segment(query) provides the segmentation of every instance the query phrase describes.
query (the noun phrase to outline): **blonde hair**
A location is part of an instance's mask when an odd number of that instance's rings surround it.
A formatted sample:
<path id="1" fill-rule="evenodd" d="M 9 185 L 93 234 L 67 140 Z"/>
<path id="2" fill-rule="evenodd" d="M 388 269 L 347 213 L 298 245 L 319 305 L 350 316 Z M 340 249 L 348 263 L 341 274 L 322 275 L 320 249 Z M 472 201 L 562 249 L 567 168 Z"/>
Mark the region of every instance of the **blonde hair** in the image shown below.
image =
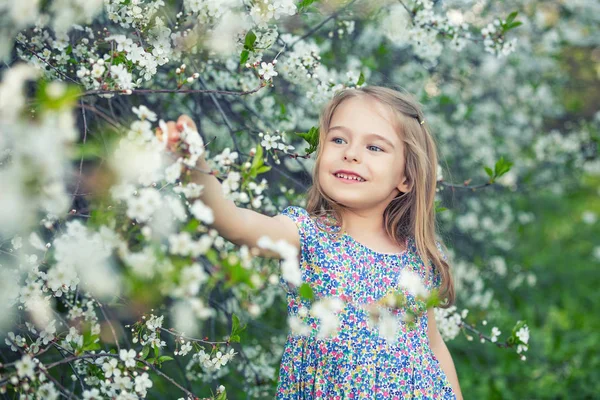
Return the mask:
<path id="1" fill-rule="evenodd" d="M 405 150 L 405 175 L 409 182 L 411 189 L 393 199 L 384 211 L 384 222 L 387 234 L 400 245 L 410 235 L 414 235 L 418 254 L 425 264 L 430 266 L 430 259 L 441 274 L 440 298 L 447 301 L 440 307 L 447 308 L 455 303 L 455 295 L 449 263 L 444 260 L 436 243 L 435 195 L 436 191 L 438 157 L 436 144 L 424 119 L 420 104 L 410 94 L 379 86 L 365 86 L 357 89 L 352 88 L 344 89 L 336 93 L 323 109 L 320 118 L 319 141 L 315 166 L 313 170 L 313 183 L 308 192 L 306 209 L 311 215 L 319 217 L 332 215 L 340 226 L 339 235 L 343 234 L 344 224 L 341 213 L 344 207 L 326 194 L 319 183 L 319 164 L 321 160 L 324 140 L 329 128 L 331 120 L 336 109 L 346 99 L 361 96 L 368 96 L 391 108 L 395 117 L 394 128 L 403 142 Z M 447 253 L 446 248 L 440 243 L 441 250 Z M 426 273 L 429 279 L 429 268 Z"/>

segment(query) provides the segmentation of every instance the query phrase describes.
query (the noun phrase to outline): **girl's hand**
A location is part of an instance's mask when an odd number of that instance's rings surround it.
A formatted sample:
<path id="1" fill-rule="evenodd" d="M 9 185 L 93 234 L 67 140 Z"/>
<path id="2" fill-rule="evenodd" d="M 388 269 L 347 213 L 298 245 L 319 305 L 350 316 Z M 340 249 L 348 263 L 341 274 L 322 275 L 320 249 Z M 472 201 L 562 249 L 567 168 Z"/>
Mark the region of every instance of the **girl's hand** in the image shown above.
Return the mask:
<path id="1" fill-rule="evenodd" d="M 184 123 L 192 130 L 197 131 L 196 125 L 192 119 L 187 115 L 183 114 L 178 118 L 177 122 L 171 121 L 166 122 L 166 124 L 168 131 L 166 134 L 168 139 L 167 140 L 167 146 L 168 150 L 177 153 L 181 151 L 177 149 L 181 139 L 181 134 L 184 129 Z M 160 141 L 164 140 L 164 134 L 165 134 L 161 128 L 156 128 L 155 135 Z"/>

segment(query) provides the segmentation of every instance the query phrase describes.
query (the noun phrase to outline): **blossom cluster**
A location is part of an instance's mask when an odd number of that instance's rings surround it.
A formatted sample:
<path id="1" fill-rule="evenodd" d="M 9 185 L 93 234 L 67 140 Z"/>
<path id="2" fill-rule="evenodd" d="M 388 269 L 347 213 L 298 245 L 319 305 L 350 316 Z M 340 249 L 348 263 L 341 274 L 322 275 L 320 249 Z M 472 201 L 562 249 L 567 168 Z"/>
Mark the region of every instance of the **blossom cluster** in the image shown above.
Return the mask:
<path id="1" fill-rule="evenodd" d="M 2 22 L 10 15 L 9 29 L 34 27 L 17 35 L 16 54 L 30 65 L 6 69 L 0 89 L 2 188 L 0 199 L 0 235 L 12 238 L 1 245 L 11 259 L 0 271 L 0 304 L 20 307 L 35 324 L 28 323 L 26 332 L 11 331 L 6 345 L 31 354 L 17 361 L 16 384 L 35 386 L 39 398 L 59 396 L 55 387 L 40 373 L 38 353 L 53 342 L 65 351 L 93 353 L 100 329 L 94 298 L 124 293 L 132 282 L 157 288 L 157 295 L 172 297 L 169 322 L 188 333 L 210 318 L 225 323 L 206 294 L 220 279 L 238 278 L 223 306 L 251 318 L 259 317 L 282 294 L 277 289 L 279 271 L 288 282 L 302 285 L 296 254 L 282 243 L 262 241 L 264 248 L 282 254 L 281 271 L 254 259 L 255 253 L 246 247 L 237 250 L 207 226 L 215 220 L 211 209 L 199 199 L 204 186 L 187 181 L 187 172 L 195 168 L 198 158 L 206 154 L 200 134 L 186 127 L 183 137 L 184 156 L 176 159 L 165 153 L 164 143 L 153 134 L 159 116 L 148 107 L 158 99 L 154 93 L 131 109 L 137 119 L 125 127 L 114 153 L 106 158 L 117 182 L 110 190 L 109 206 L 93 203 L 91 213 L 68 207 L 80 195 L 66 190 L 79 184 L 70 180 L 69 155 L 78 137 L 73 112 L 30 109 L 22 92 L 24 82 L 41 76 L 50 81 L 43 93 L 53 104 L 60 103 L 68 87 L 62 81 L 75 81 L 85 90 L 127 90 L 199 83 L 200 75 L 215 89 L 252 90 L 260 79 L 277 84 L 276 89 L 236 100 L 216 95 L 218 107 L 202 102 L 202 132 L 205 138 L 219 137 L 210 166 L 227 175 L 222 185 L 225 194 L 237 203 L 270 214 L 289 202 L 301 200 L 291 188 L 274 201 L 269 197 L 270 180 L 250 174 L 255 150 L 259 145 L 274 158 L 277 168 L 311 168 L 313 159 L 279 164 L 276 153 L 294 149 L 281 133 L 309 129 L 318 107 L 341 88 L 356 85 L 362 71 L 368 80 L 372 73 L 364 66 L 375 61 L 353 53 L 390 44 L 367 32 L 373 28 L 355 16 L 360 33 L 343 12 L 334 19 L 338 42 L 288 33 L 285 25 L 269 25 L 299 11 L 292 0 L 258 0 L 245 5 L 238 1 L 185 0 L 173 23 L 163 0 L 105 1 L 101 23 L 93 27 L 72 25 L 87 22 L 101 8 L 100 1 L 61 0 L 41 11 L 34 0 L 0 5 Z M 452 103 L 453 114 L 447 120 L 437 111 L 429 120 L 447 143 L 460 143 L 461 149 L 479 149 L 460 163 L 470 169 L 506 150 L 523 155 L 524 143 L 540 131 L 544 116 L 561 112 L 548 85 L 517 85 L 515 81 L 553 70 L 551 61 L 521 63 L 522 70 L 489 55 L 477 59 L 475 73 L 464 59 L 481 56 L 454 54 L 461 62 L 449 62 L 442 56 L 444 45 L 460 51 L 477 36 L 456 9 L 443 16 L 433 1 L 407 1 L 408 10 L 396 3 L 382 11 L 384 32 L 393 45 L 412 45 L 418 60 L 439 61 L 440 76 L 428 76 L 418 62 L 401 63 L 388 71 L 422 97 Z M 515 213 L 503 199 L 466 201 L 467 212 L 457 215 L 450 212 L 441 217 L 477 242 L 507 252 L 515 243 L 503 234 L 517 218 L 524 223 L 532 217 Z M 108 356 L 98 365 L 108 382 L 84 374 L 84 362 L 73 363 L 87 385 L 82 397 L 144 395 L 152 383 L 147 375 L 129 371 L 138 355 L 134 349 L 122 349 L 117 358 Z M 597 175 L 599 164 L 579 150 L 594 142 L 594 130 L 577 128 L 571 132 L 552 132 L 534 137 L 533 157 L 522 164 L 533 169 L 541 162 L 561 164 L 574 159 L 577 166 Z M 467 307 L 485 310 L 493 305 L 493 291 L 485 286 L 487 271 L 474 263 L 457 262 L 453 266 L 460 301 Z M 294 331 L 310 334 L 321 319 L 320 335 L 334 334 L 342 301 L 327 300 L 302 309 L 288 323 Z M 503 37 L 500 18 L 481 30 L 485 51 L 500 57 L 515 52 L 514 40 Z M 224 374 L 232 350 L 196 353 L 194 377 Z M 489 259 L 490 273 L 506 278 L 508 269 L 516 272 L 509 286 L 535 285 L 536 275 L 497 256 Z M 166 350 L 162 317 L 150 316 L 136 338 L 138 344 Z M 467 311 L 435 311 L 444 337 L 455 338 L 465 322 Z M 109 104 L 88 95 L 76 101 L 95 113 L 128 115 L 127 99 Z M 222 107 L 234 123 L 257 132 L 270 132 L 258 138 L 242 134 L 233 151 L 222 114 L 213 111 Z M 382 335 L 392 341 L 398 331 L 397 315 L 384 308 L 376 325 Z M 487 81 L 503 69 L 506 91 L 490 102 Z M 258 351 L 250 366 L 260 365 L 260 375 L 271 380 L 273 361 Z M 256 36 L 246 69 L 239 65 L 239 56 L 250 29 Z M 195 96 L 172 97 L 172 110 L 191 109 Z M 527 351 L 530 330 L 522 326 L 515 334 L 519 341 L 517 353 Z M 528 171 L 517 169 L 500 184 L 514 188 Z M 188 356 L 198 343 L 181 337 L 177 356 Z M 406 278 L 404 292 L 426 295 L 418 280 Z M 70 327 L 51 317 L 56 304 L 63 305 Z M 490 135 L 494 126 L 504 126 L 504 143 L 500 147 Z M 350 51 L 338 67 L 331 65 L 338 46 Z M 469 75 L 470 87 L 440 81 L 446 74 L 457 82 Z M 293 101 L 284 102 L 278 88 L 301 94 Z M 577 29 L 564 29 L 567 41 L 577 42 Z M 277 60 L 270 56 L 274 45 L 286 44 Z M 543 37 L 544 46 L 556 43 L 554 30 Z M 240 362 L 241 375 L 250 382 L 254 378 Z M 0 312 L 0 325 L 7 324 L 11 314 Z M 497 342 L 501 331 L 493 327 L 490 342 Z M 306 21 L 318 23 L 320 15 L 307 15 Z M 89 218 L 89 228 L 79 220 L 65 221 L 72 218 Z M 282 344 L 274 337 L 274 354 Z M 212 52 L 205 61 L 204 44 Z M 86 128 L 88 137 L 101 135 Z M 186 74 L 184 61 L 194 73 Z M 6 53 L 3 36 L 0 51 Z"/>

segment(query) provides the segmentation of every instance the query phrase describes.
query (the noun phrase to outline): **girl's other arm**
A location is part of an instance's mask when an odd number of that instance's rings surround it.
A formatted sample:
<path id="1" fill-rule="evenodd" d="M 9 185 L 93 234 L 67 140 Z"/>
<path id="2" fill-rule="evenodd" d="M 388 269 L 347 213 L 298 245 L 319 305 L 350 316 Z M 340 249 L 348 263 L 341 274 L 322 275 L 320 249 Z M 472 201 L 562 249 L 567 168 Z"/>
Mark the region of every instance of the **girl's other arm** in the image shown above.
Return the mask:
<path id="1" fill-rule="evenodd" d="M 456 371 L 451 355 L 438 329 L 435 321 L 434 310 L 433 308 L 429 308 L 427 313 L 428 319 L 428 335 L 430 347 L 438 360 L 442 369 L 446 375 L 456 395 L 456 400 L 463 400 L 463 399 Z"/>
<path id="2" fill-rule="evenodd" d="M 280 258 L 278 253 L 256 247 L 256 242 L 263 236 L 267 236 L 275 241 L 282 239 L 299 249 L 300 245 L 300 237 L 295 223 L 289 218 L 283 215 L 277 215 L 273 217 L 267 216 L 251 210 L 237 207 L 233 201 L 225 197 L 220 183 L 215 176 L 191 169 L 191 181 L 204 186 L 199 199 L 212 209 L 215 221 L 209 226 L 217 230 L 222 237 L 238 245 L 246 245 L 251 248 L 258 248 L 260 255 L 264 257 Z M 174 149 L 184 124 L 197 131 L 196 126 L 189 116 L 181 115 L 176 123 L 171 121 L 167 123 L 169 143 L 169 148 Z M 199 169 L 206 171 L 211 170 L 205 159 L 201 157 L 197 165 Z M 160 136 L 161 132 L 156 133 Z"/>

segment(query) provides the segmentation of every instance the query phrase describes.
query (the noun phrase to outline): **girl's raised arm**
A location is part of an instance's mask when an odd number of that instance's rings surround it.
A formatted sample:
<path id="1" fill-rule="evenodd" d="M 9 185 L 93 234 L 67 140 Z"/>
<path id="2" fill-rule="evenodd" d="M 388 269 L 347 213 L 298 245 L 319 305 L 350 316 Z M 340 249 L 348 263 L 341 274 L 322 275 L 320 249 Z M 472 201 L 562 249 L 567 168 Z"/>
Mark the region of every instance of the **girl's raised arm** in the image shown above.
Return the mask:
<path id="1" fill-rule="evenodd" d="M 204 187 L 199 199 L 212 209 L 215 221 L 209 226 L 217 230 L 222 237 L 238 245 L 246 245 L 251 248 L 257 248 L 261 257 L 281 258 L 279 254 L 269 250 L 258 248 L 257 242 L 261 237 L 266 236 L 275 241 L 282 239 L 299 249 L 300 245 L 300 237 L 295 223 L 289 218 L 283 215 L 278 215 L 271 217 L 248 209 L 237 207 L 234 202 L 224 196 L 221 185 L 215 176 L 198 171 L 192 169 L 191 174 L 192 181 Z M 181 115 L 176 123 L 172 121 L 167 122 L 168 132 L 168 145 L 170 149 L 174 149 L 176 144 L 179 140 L 184 124 L 193 129 L 197 130 L 194 122 L 188 115 Z M 207 171 L 211 169 L 203 156 L 201 157 L 197 165 L 199 169 Z M 160 129 L 156 134 L 161 137 Z"/>

